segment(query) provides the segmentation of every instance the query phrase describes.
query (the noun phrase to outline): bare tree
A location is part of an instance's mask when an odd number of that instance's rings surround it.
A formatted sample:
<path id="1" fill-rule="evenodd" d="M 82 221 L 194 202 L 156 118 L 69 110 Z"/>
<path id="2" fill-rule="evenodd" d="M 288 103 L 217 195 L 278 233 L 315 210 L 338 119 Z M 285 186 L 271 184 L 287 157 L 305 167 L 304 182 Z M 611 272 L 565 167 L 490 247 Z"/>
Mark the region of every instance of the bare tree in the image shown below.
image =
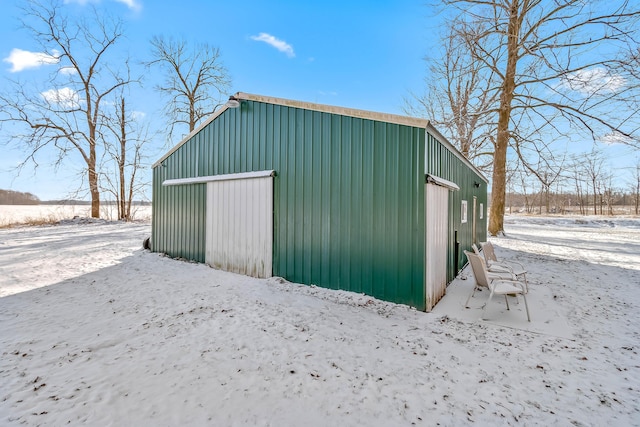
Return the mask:
<path id="1" fill-rule="evenodd" d="M 533 204 L 530 199 L 530 195 L 528 191 L 528 182 L 526 173 L 521 170 L 519 175 L 520 183 L 524 197 L 524 207 L 526 213 L 531 213 L 533 209 Z"/>
<path id="2" fill-rule="evenodd" d="M 105 149 L 105 153 L 101 169 L 101 186 L 104 191 L 111 194 L 115 199 L 117 207 L 118 219 L 128 221 L 132 220 L 132 204 L 135 195 L 140 195 L 145 183 L 140 182 L 138 173 L 143 166 L 143 147 L 150 139 L 148 128 L 141 120 L 140 115 L 126 110 L 126 98 L 122 93 L 114 104 L 114 112 L 105 117 L 106 134 L 103 136 Z"/>
<path id="3" fill-rule="evenodd" d="M 508 189 L 507 194 L 507 198 L 509 209 L 509 213 L 512 214 L 513 212 L 514 197 L 513 197 L 516 193 L 516 178 L 520 178 L 518 175 L 520 172 L 517 167 L 509 167 L 507 170 L 507 175 L 506 184 Z M 525 194 L 526 197 L 526 191 Z"/>
<path id="4" fill-rule="evenodd" d="M 607 173 L 600 183 L 601 187 L 600 199 L 600 214 L 603 215 L 604 213 L 604 206 L 607 209 L 606 214 L 612 216 L 615 214 L 613 208 L 616 198 L 616 193 L 613 184 L 613 176 L 609 173 Z"/>
<path id="5" fill-rule="evenodd" d="M 445 5 L 457 7 L 460 14 L 459 25 L 454 28 L 465 42 L 469 56 L 479 61 L 497 84 L 491 89 L 498 92 L 497 121 L 494 144 L 491 207 L 488 229 L 491 236 L 503 233 L 505 204 L 507 152 L 510 146 L 528 144 L 534 135 L 540 135 L 539 140 L 571 132 L 586 133 L 595 140 L 606 138 L 633 145 L 637 143 L 640 131 L 638 124 L 639 87 L 637 79 L 631 80 L 633 70 L 627 66 L 638 46 L 634 38 L 638 31 L 639 7 L 626 0 L 616 0 L 604 2 L 577 0 L 442 0 Z"/>
<path id="6" fill-rule="evenodd" d="M 573 156 L 569 165 L 567 173 L 574 185 L 575 193 L 579 207 L 579 212 L 582 216 L 587 214 L 588 198 L 588 189 L 584 171 L 585 171 L 584 160 L 582 156 Z M 586 197 L 584 196 L 586 191 Z"/>
<path id="7" fill-rule="evenodd" d="M 23 8 L 22 24 L 40 46 L 43 55 L 57 64 L 46 88 L 38 89 L 19 81 L 13 81 L 13 93 L 0 94 L 0 103 L 5 106 L 0 111 L 0 123 L 11 123 L 12 134 L 9 141 L 21 144 L 28 157 L 37 167 L 37 156 L 43 148 L 51 146 L 57 149 L 58 157 L 54 161 L 58 166 L 72 153 L 78 154 L 84 163 L 91 200 L 91 216 L 97 218 L 100 214 L 100 194 L 97 165 L 100 143 L 99 138 L 102 103 L 111 93 L 131 82 L 125 62 L 126 74 L 121 76 L 109 66 L 108 55 L 123 35 L 122 21 L 113 20 L 94 9 L 91 18 L 87 20 L 73 20 L 65 16 L 60 5 L 55 2 L 48 3 L 31 0 Z"/>
<path id="8" fill-rule="evenodd" d="M 594 215 L 598 215 L 598 196 L 600 196 L 600 214 L 602 214 L 602 209 L 603 197 L 607 187 L 607 182 L 610 181 L 610 175 L 606 173 L 607 169 L 605 162 L 605 157 L 603 153 L 595 150 L 593 150 L 590 154 L 584 155 L 583 164 L 583 171 L 591 186 L 593 193 L 593 211 Z"/>
<path id="9" fill-rule="evenodd" d="M 162 37 L 156 36 L 151 40 L 153 60 L 147 65 L 159 67 L 164 72 L 164 82 L 155 88 L 169 99 L 164 109 L 168 120 L 168 139 L 172 139 L 176 126 L 186 125 L 188 132 L 193 131 L 199 122 L 213 113 L 218 106 L 222 105 L 222 101 L 230 85 L 230 78 L 227 70 L 221 62 L 219 49 L 206 43 L 189 47 L 185 40 L 166 40 Z"/>
<path id="10" fill-rule="evenodd" d="M 463 33 L 457 29 L 462 23 L 455 19 L 447 24 L 447 28 L 442 37 L 443 57 L 439 58 L 426 57 L 425 60 L 429 65 L 430 74 L 426 80 L 426 93 L 420 96 L 414 95 L 412 99 L 406 101 L 404 110 L 408 115 L 424 116 L 431 120 L 460 151 L 466 157 L 483 170 L 490 168 L 493 151 L 491 145 L 491 125 L 495 118 L 495 103 L 497 99 L 497 91 L 492 91 L 493 79 L 491 69 L 486 74 L 481 62 L 469 55 L 465 40 L 461 39 Z"/>

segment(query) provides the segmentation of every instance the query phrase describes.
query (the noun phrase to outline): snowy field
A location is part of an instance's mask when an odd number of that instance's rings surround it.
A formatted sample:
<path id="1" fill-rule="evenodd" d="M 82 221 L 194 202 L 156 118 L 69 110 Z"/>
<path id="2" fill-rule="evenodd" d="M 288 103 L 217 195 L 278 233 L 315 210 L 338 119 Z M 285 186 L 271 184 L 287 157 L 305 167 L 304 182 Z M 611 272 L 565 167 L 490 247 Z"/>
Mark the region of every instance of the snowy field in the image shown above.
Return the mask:
<path id="1" fill-rule="evenodd" d="M 0 205 L 0 227 L 4 227 L 13 224 L 30 224 L 50 223 L 59 221 L 76 217 L 90 217 L 91 211 L 90 205 Z M 135 220 L 150 220 L 151 216 L 151 206 L 132 206 L 133 216 Z M 117 219 L 117 206 L 113 205 L 103 205 L 101 208 L 101 217 L 105 219 Z"/>
<path id="2" fill-rule="evenodd" d="M 531 328 L 523 328 L 522 302 L 505 313 L 502 299 L 493 299 L 487 321 L 478 320 L 487 291 L 475 295 L 468 310 L 452 299 L 459 292 L 465 299 L 474 284 L 465 271 L 450 287 L 447 304 L 438 305 L 433 313 L 424 313 L 361 295 L 293 284 L 277 279 L 259 280 L 214 270 L 206 266 L 167 258 L 141 249 L 142 240 L 151 232 L 149 222 L 128 224 L 74 220 L 51 226 L 0 229 L 0 425 L 181 426 L 312 426 L 489 425 L 640 426 L 640 219 L 506 217 L 506 237 L 492 239 L 499 257 L 517 259 L 528 267 L 532 308 Z M 561 331 L 550 326 L 549 312 L 557 313 L 569 329 Z"/>

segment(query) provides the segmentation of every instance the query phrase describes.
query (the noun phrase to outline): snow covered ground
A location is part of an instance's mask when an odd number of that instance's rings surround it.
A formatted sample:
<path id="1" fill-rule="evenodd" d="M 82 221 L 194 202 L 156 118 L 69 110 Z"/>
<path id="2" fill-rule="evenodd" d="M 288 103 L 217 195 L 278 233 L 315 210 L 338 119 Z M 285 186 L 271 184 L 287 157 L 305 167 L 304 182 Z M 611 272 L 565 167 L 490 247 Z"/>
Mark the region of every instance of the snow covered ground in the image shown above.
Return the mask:
<path id="1" fill-rule="evenodd" d="M 89 217 L 91 213 L 91 205 L 0 205 L 0 228 L 11 224 L 42 223 L 49 223 L 76 217 Z M 139 220 L 150 220 L 151 216 L 151 205 L 141 206 L 132 206 L 132 214 L 134 219 Z M 107 219 L 117 219 L 117 206 L 103 204 L 101 208 L 101 217 Z"/>
<path id="2" fill-rule="evenodd" d="M 466 271 L 452 284 L 444 301 L 428 314 L 361 295 L 293 284 L 279 279 L 258 280 L 211 269 L 206 266 L 167 258 L 141 249 L 142 240 L 151 232 L 149 222 L 129 224 L 76 220 L 53 226 L 0 229 L 0 425 L 182 426 L 187 425 L 357 426 L 438 425 L 531 425 L 624 426 L 640 424 L 640 223 L 639 219 L 506 217 L 506 237 L 492 239 L 499 257 L 519 259 L 529 270 L 532 323 L 523 322 L 522 302 L 507 313 L 498 297 L 487 308 L 487 321 L 478 320 L 486 291 L 473 296 L 470 310 L 461 306 L 474 284 Z"/>

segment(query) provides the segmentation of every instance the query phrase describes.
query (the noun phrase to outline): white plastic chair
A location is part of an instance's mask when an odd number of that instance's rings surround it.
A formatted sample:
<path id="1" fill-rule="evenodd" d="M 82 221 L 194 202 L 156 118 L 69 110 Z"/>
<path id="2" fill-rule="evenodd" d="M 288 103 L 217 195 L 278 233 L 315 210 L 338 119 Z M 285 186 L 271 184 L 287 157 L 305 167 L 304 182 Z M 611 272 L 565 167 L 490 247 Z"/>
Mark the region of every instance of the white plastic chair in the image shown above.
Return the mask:
<path id="1" fill-rule="evenodd" d="M 498 264 L 492 264 L 492 266 L 488 266 L 485 259 L 485 265 L 490 279 L 497 279 L 495 278 L 510 280 L 517 280 L 518 278 L 513 272 L 511 268 Z M 481 255 L 481 251 L 480 251 L 475 243 L 471 245 L 475 254 L 479 256 Z"/>
<path id="2" fill-rule="evenodd" d="M 480 256 L 468 251 L 464 251 L 471 266 L 476 283 L 472 292 L 465 303 L 465 307 L 468 307 L 468 302 L 475 293 L 477 289 L 484 287 L 490 290 L 489 298 L 483 308 L 482 319 L 484 319 L 486 308 L 494 294 L 504 295 L 507 308 L 510 311 L 507 295 L 516 295 L 521 294 L 523 297 L 528 321 L 531 322 L 526 296 L 525 286 L 520 282 L 516 280 L 509 280 L 497 278 L 491 279 L 488 274 L 484 261 Z"/>
<path id="3" fill-rule="evenodd" d="M 513 274 L 518 279 L 523 278 L 525 285 L 525 291 L 528 292 L 527 270 L 520 263 L 513 261 L 498 260 L 491 242 L 485 242 L 481 243 L 482 247 L 482 251 L 487 267 L 488 271 L 492 272 L 503 271 L 507 271 Z"/>

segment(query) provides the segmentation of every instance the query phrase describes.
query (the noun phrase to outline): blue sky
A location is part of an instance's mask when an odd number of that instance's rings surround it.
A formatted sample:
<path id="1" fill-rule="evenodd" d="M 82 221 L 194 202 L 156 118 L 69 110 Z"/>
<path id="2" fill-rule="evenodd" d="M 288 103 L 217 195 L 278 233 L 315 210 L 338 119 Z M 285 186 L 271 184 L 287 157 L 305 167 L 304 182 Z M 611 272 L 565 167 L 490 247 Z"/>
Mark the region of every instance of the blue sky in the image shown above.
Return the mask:
<path id="1" fill-rule="evenodd" d="M 207 42 L 220 48 L 223 62 L 229 71 L 232 79 L 231 93 L 238 91 L 403 115 L 404 99 L 423 91 L 428 66 L 423 58 L 437 49 L 439 22 L 438 13 L 423 0 L 287 1 L 208 1 L 184 0 L 180 1 L 122 0 L 60 0 L 70 13 L 81 14 L 93 3 L 124 19 L 126 24 L 126 41 L 117 48 L 141 62 L 149 58 L 149 41 L 155 35 L 185 39 L 193 43 Z M 81 162 L 74 163 L 72 158 L 57 170 L 51 170 L 44 157 L 36 171 L 28 166 L 18 177 L 13 169 L 25 155 L 18 150 L 4 148 L 0 160 L 0 188 L 31 192 L 44 200 L 63 198 L 77 188 L 77 177 Z M 3 12 L 0 16 L 0 90 L 4 90 L 7 78 L 45 83 L 51 64 L 15 71 L 16 65 L 10 59 L 14 48 L 37 54 L 39 48 L 19 26 L 17 6 L 21 0 L 1 0 Z M 148 73 L 144 89 L 137 92 L 135 109 L 159 121 L 161 100 L 153 90 L 154 76 Z M 162 154 L 164 139 L 160 137 L 149 147 L 150 163 Z M 619 147 L 611 150 L 611 161 L 628 159 L 632 151 Z"/>
<path id="2" fill-rule="evenodd" d="M 185 0 L 179 1 L 121 0 L 66 0 L 63 5 L 74 13 L 83 13 L 91 2 L 126 20 L 127 41 L 119 47 L 139 60 L 148 59 L 150 38 L 155 35 L 187 39 L 194 42 L 207 42 L 220 48 L 222 59 L 232 78 L 232 92 L 238 91 L 383 112 L 402 114 L 403 99 L 413 92 L 421 92 L 426 66 L 422 59 L 437 36 L 437 26 L 434 12 L 421 0 L 365 1 L 207 1 Z M 43 161 L 35 172 L 30 168 L 23 170 L 18 178 L 12 169 L 24 156 L 18 150 L 6 151 L 0 160 L 0 188 L 32 192 L 44 200 L 65 197 L 70 189 L 69 179 L 76 179 L 77 167 L 69 163 L 53 172 Z M 0 19 L 0 84 L 5 86 L 4 77 L 24 80 L 45 79 L 49 70 L 47 65 L 12 72 L 12 63 L 8 61 L 13 48 L 37 53 L 38 47 L 19 26 L 17 6 L 20 0 L 2 0 L 3 9 Z M 159 97 L 153 90 L 153 78 L 148 78 L 136 108 L 149 115 L 159 115 Z M 154 145 L 161 146 L 165 141 L 159 141 Z"/>

